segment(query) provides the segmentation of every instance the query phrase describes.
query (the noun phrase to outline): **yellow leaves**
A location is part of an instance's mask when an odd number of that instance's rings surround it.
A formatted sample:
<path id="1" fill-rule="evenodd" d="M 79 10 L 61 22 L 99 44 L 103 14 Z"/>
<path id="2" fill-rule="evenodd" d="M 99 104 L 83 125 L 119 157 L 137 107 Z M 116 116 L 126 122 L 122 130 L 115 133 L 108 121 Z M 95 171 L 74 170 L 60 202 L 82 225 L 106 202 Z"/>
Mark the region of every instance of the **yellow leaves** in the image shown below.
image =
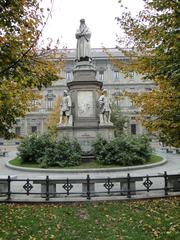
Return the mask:
<path id="1" fill-rule="evenodd" d="M 179 197 L 175 198 L 166 198 L 146 201 L 110 202 L 92 203 L 60 204 L 50 204 L 46 205 L 42 204 L 35 205 L 19 204 L 0 204 L 0 217 L 1 223 L 0 234 L 0 240 L 9 239 L 25 239 L 29 240 L 50 239 L 61 239 L 65 240 L 72 239 L 94 239 L 99 240 L 104 239 L 131 239 L 135 240 L 144 239 L 178 239 L 180 227 L 179 222 Z M 88 214 L 88 219 L 85 220 L 79 217 L 80 213 L 84 216 Z M 9 223 L 9 218 L 13 221 Z"/>
<path id="2" fill-rule="evenodd" d="M 62 225 L 61 224 L 57 224 L 56 227 L 59 231 L 62 227 Z"/>
<path id="3" fill-rule="evenodd" d="M 151 80 L 157 88 L 150 93 L 146 94 L 141 94 L 134 98 L 134 102 L 139 106 L 143 108 L 142 116 L 149 116 L 155 118 L 149 122 L 152 128 L 162 134 L 165 140 L 168 139 L 167 143 L 174 144 L 180 147 L 180 142 L 176 135 L 172 134 L 172 128 L 176 128 L 176 132 L 180 132 L 180 127 L 176 122 L 178 121 L 180 101 L 179 68 L 180 70 L 179 53 L 179 34 L 177 30 L 179 5 L 178 1 L 159 1 L 154 0 L 150 1 L 145 1 L 145 11 L 142 11 L 134 18 L 129 11 L 128 13 L 125 9 L 121 17 L 117 18 L 118 23 L 120 23 L 126 34 L 125 42 L 123 46 L 132 46 L 132 49 L 126 50 L 124 51 L 119 47 L 117 47 L 124 55 L 124 59 L 127 57 L 130 61 L 125 64 L 121 59 L 117 59 L 105 51 L 112 61 L 113 65 L 125 73 L 132 70 L 142 75 L 144 80 Z M 118 40 L 121 47 L 122 45 L 122 41 Z M 148 121 L 146 121 L 146 126 L 148 126 Z"/>
<path id="4" fill-rule="evenodd" d="M 50 239 L 55 239 L 55 235 L 50 235 Z"/>
<path id="5" fill-rule="evenodd" d="M 172 143 L 178 146 L 180 143 L 175 137 L 180 129 L 180 123 L 177 118 L 179 114 L 180 98 L 180 93 L 177 93 L 176 89 L 175 89 L 167 82 L 159 81 L 159 86 L 154 89 L 150 92 L 145 92 L 137 94 L 131 93 L 126 93 L 126 96 L 130 97 L 134 102 L 136 106 L 142 108 L 141 114 L 141 118 L 145 118 L 143 122 L 144 126 L 150 131 L 154 132 L 159 131 L 159 132 L 163 131 L 166 135 L 170 137 Z M 173 133 L 174 129 L 176 131 Z"/>
<path id="6" fill-rule="evenodd" d="M 16 0 L 12 4 L 7 1 L 8 7 L 2 8 L 1 18 L 2 20 L 1 28 L 2 36 L 0 36 L 0 41 L 2 50 L 0 58 L 1 60 L 0 68 L 1 80 L 3 79 L 0 89 L 0 95 L 1 109 L 8 109 L 8 114 L 5 113 L 3 120 L 4 124 L 0 126 L 1 136 L 5 136 L 11 128 L 11 126 L 15 121 L 17 117 L 23 116 L 26 111 L 29 110 L 29 104 L 28 97 L 30 100 L 30 88 L 36 88 L 40 89 L 41 87 L 50 85 L 53 81 L 58 79 L 58 73 L 60 72 L 60 68 L 63 68 L 62 55 L 61 53 L 57 52 L 57 45 L 54 50 L 51 50 L 51 43 L 48 44 L 50 50 L 47 57 L 44 49 L 38 49 L 37 44 L 40 34 L 39 28 L 43 20 L 43 9 L 41 9 L 37 0 L 32 1 Z M 19 96 L 21 91 L 23 96 Z M 55 62 L 51 60 L 55 58 Z M 11 87 L 10 89 L 9 83 L 11 83 Z M 27 96 L 24 92 L 28 92 Z M 6 96 L 6 99 L 2 96 Z M 0 114 L 2 114 L 1 110 Z"/>
<path id="7" fill-rule="evenodd" d="M 89 215 L 87 211 L 88 210 L 81 208 L 83 209 L 80 209 L 78 214 L 80 219 L 87 220 L 89 219 Z"/>
<path id="8" fill-rule="evenodd" d="M 157 217 L 155 220 L 155 222 L 157 225 L 161 224 L 161 218 Z"/>
<path id="9" fill-rule="evenodd" d="M 37 240 L 37 238 L 32 236 L 29 236 L 29 240 Z"/>
<path id="10" fill-rule="evenodd" d="M 177 224 L 170 223 L 171 226 L 170 227 L 166 232 L 167 235 L 169 235 L 177 232 L 179 229 L 180 228 L 179 223 Z"/>
<path id="11" fill-rule="evenodd" d="M 55 101 L 54 99 L 53 109 L 49 116 L 48 125 L 49 128 L 52 132 L 52 134 L 56 134 L 57 130 L 57 124 L 59 123 L 60 117 L 60 104 L 62 100 L 62 97 L 58 96 L 59 97 L 56 97 Z"/>

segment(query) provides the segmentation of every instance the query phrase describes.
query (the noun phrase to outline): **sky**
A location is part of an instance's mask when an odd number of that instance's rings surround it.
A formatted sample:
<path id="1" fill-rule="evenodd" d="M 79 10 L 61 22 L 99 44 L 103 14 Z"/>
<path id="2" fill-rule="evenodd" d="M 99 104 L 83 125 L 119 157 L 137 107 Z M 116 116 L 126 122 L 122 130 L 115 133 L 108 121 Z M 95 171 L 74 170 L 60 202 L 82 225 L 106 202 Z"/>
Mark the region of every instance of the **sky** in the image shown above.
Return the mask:
<path id="1" fill-rule="evenodd" d="M 89 27 L 92 34 L 91 37 L 91 48 L 99 48 L 103 46 L 110 48 L 110 47 L 114 47 L 118 44 L 116 43 L 117 35 L 124 36 L 120 28 L 115 19 L 115 17 L 121 16 L 122 11 L 120 5 L 117 0 L 54 0 L 52 15 L 49 19 L 43 31 L 43 39 L 52 38 L 55 42 L 58 38 L 60 41 L 60 47 L 75 48 L 76 46 L 75 32 L 79 27 L 81 17 L 86 20 L 86 25 Z M 143 9 L 143 0 L 123 0 L 123 5 L 128 7 L 129 10 L 135 15 L 141 10 Z M 42 0 L 42 6 L 46 8 L 51 6 L 51 0 Z"/>

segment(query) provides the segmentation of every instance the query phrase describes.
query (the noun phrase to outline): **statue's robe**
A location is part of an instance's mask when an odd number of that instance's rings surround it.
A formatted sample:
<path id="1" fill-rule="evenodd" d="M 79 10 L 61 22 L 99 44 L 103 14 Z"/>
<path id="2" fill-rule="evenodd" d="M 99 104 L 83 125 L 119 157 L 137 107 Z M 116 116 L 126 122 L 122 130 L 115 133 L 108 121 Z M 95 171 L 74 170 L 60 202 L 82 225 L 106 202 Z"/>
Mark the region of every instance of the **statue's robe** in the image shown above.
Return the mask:
<path id="1" fill-rule="evenodd" d="M 91 58 L 90 43 L 91 32 L 90 31 L 87 27 L 86 25 L 82 25 L 77 31 L 76 34 L 77 42 L 76 55 L 76 59 L 79 60 L 87 58 Z"/>

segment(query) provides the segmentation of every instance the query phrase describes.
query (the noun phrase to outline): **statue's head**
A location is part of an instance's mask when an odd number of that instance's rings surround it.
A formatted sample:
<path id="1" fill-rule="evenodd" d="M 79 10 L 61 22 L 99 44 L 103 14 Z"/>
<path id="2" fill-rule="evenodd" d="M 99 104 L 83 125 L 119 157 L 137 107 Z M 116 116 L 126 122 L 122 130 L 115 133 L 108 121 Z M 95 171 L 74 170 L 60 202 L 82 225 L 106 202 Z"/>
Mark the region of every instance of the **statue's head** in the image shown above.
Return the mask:
<path id="1" fill-rule="evenodd" d="M 80 19 L 80 23 L 82 24 L 85 24 L 85 19 Z"/>
<path id="2" fill-rule="evenodd" d="M 67 96 L 68 95 L 68 91 L 66 90 L 64 90 L 64 96 Z"/>
<path id="3" fill-rule="evenodd" d="M 107 95 L 107 89 L 103 89 L 102 92 L 102 94 Z"/>

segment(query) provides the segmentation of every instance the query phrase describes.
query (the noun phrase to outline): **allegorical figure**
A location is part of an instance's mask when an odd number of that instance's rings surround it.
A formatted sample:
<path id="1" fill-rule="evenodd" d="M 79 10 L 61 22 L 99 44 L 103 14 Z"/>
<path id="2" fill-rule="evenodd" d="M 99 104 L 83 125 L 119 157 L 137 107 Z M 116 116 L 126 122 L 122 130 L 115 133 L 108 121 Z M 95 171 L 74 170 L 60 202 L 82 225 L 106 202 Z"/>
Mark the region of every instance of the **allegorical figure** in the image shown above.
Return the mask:
<path id="1" fill-rule="evenodd" d="M 91 59 L 90 44 L 91 33 L 89 29 L 86 25 L 85 23 L 85 19 L 81 19 L 80 22 L 80 26 L 75 35 L 77 40 L 76 56 L 76 60 L 79 61 L 89 61 Z"/>
<path id="2" fill-rule="evenodd" d="M 99 98 L 98 100 L 100 111 L 100 124 L 112 124 L 110 120 L 111 116 L 111 102 L 108 96 L 107 95 L 107 91 L 105 88 L 102 92 L 102 94 Z"/>
<path id="3" fill-rule="evenodd" d="M 60 120 L 59 124 L 62 125 L 62 124 L 67 125 L 71 125 L 72 123 L 71 109 L 72 105 L 71 97 L 68 94 L 67 90 L 64 90 L 64 95 L 62 99 L 62 101 L 60 105 L 61 106 L 60 113 Z"/>

